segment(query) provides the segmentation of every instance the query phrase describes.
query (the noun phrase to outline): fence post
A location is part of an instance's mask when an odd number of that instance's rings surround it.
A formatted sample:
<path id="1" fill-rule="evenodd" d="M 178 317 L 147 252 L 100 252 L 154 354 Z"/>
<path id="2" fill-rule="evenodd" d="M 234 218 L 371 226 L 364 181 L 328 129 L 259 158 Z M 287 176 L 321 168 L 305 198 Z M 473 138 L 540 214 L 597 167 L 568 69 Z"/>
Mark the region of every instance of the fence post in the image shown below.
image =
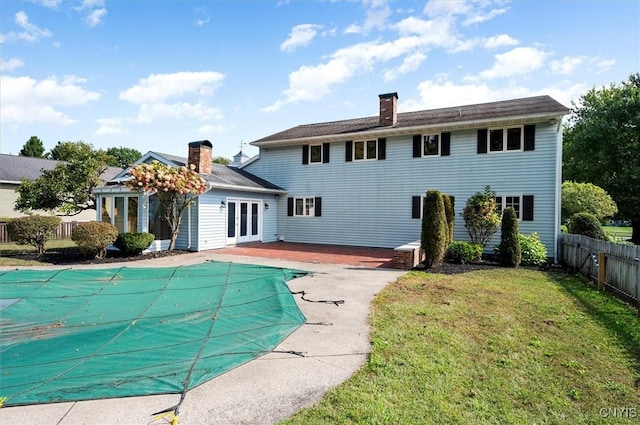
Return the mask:
<path id="1" fill-rule="evenodd" d="M 604 290 L 606 278 L 606 256 L 605 252 L 599 252 L 598 255 L 598 289 L 600 290 Z"/>

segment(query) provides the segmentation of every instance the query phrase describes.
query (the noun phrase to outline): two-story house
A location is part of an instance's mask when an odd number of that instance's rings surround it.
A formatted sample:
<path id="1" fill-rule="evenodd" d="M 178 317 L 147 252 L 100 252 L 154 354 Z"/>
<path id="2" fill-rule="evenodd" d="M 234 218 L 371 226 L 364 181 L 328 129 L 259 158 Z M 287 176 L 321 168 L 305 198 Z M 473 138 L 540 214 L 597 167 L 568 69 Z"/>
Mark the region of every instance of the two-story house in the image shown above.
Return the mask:
<path id="1" fill-rule="evenodd" d="M 488 185 L 495 191 L 501 209 L 510 206 L 517 211 L 521 233 L 538 232 L 550 255 L 555 258 L 559 233 L 562 143 L 561 119 L 570 110 L 548 96 L 543 96 L 398 114 L 398 94 L 379 95 L 379 114 L 375 116 L 297 126 L 252 142 L 260 154 L 236 167 L 210 166 L 212 144 L 207 141 L 190 143 L 190 159 L 177 158 L 150 152 L 139 161 L 158 159 L 176 165 L 193 162 L 209 183 L 209 190 L 199 197 L 188 213 L 176 247 L 195 250 L 213 249 L 248 241 L 284 241 L 359 246 L 394 247 L 420 238 L 422 196 L 431 188 L 455 196 L 455 239 L 469 240 L 461 213 L 468 198 Z M 106 187 L 100 192 L 108 205 L 109 191 L 140 198 L 136 203 L 138 231 L 149 231 L 151 197 L 127 192 L 122 186 Z M 499 240 L 497 234 L 488 249 Z"/>

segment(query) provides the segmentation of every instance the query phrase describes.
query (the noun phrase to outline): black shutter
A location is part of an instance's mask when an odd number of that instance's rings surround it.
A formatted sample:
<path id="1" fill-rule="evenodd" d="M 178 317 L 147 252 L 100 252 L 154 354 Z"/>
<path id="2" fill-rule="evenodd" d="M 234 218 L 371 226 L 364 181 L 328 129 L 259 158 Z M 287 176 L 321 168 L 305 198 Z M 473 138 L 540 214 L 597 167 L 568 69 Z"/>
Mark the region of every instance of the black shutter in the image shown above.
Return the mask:
<path id="1" fill-rule="evenodd" d="M 345 143 L 345 160 L 346 162 L 350 162 L 352 161 L 353 149 L 353 143 L 352 141 L 348 141 L 346 142 Z"/>
<path id="2" fill-rule="evenodd" d="M 386 158 L 386 138 L 379 138 L 378 141 L 378 160 L 385 160 Z"/>
<path id="3" fill-rule="evenodd" d="M 450 154 L 450 139 L 451 133 L 449 132 L 443 132 L 445 133 L 441 133 L 441 156 L 449 156 Z"/>
<path id="4" fill-rule="evenodd" d="M 420 218 L 421 197 L 419 196 L 413 196 L 412 199 L 412 218 Z"/>
<path id="5" fill-rule="evenodd" d="M 294 198 L 290 197 L 288 197 L 287 202 L 287 216 L 293 216 L 294 210 Z"/>
<path id="6" fill-rule="evenodd" d="M 480 154 L 486 154 L 487 152 L 487 138 L 488 130 L 486 129 L 479 129 L 477 132 L 477 153 Z"/>
<path id="7" fill-rule="evenodd" d="M 330 143 L 323 143 L 323 163 L 329 163 L 330 161 Z"/>
<path id="8" fill-rule="evenodd" d="M 533 221 L 534 217 L 534 195 L 523 195 L 523 202 L 522 221 Z"/>
<path id="9" fill-rule="evenodd" d="M 320 197 L 315 197 L 314 202 L 314 214 L 316 217 L 320 217 L 321 216 L 322 204 L 322 198 Z"/>
<path id="10" fill-rule="evenodd" d="M 414 158 L 423 156 L 422 155 L 422 136 L 420 135 L 414 135 L 413 138 L 413 156 Z"/>
<path id="11" fill-rule="evenodd" d="M 525 125 L 524 128 L 524 151 L 531 151 L 535 150 L 535 125 Z"/>
<path id="12" fill-rule="evenodd" d="M 309 163 L 309 145 L 303 145 L 302 148 L 302 163 L 303 165 Z"/>

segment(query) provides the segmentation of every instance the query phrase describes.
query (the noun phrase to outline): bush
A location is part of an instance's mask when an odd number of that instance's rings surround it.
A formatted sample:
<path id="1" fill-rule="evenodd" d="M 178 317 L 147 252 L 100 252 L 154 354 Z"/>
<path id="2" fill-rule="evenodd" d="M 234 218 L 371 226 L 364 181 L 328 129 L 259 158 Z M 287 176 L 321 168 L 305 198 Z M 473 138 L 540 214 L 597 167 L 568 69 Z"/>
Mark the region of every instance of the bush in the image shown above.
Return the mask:
<path id="1" fill-rule="evenodd" d="M 441 193 L 436 190 L 431 190 L 426 192 L 423 208 L 422 230 L 421 237 L 421 247 L 425 254 L 425 259 L 424 263 L 427 268 L 435 267 L 443 262 L 449 241 L 448 230 L 443 199 Z"/>
<path id="2" fill-rule="evenodd" d="M 118 235 L 118 229 L 109 223 L 92 221 L 78 224 L 72 233 L 72 239 L 84 254 L 88 256 L 93 256 L 96 258 L 103 258 L 106 256 L 107 246 L 115 241 Z"/>
<path id="3" fill-rule="evenodd" d="M 528 236 L 520 234 L 519 237 L 522 258 L 521 259 L 521 265 L 530 266 L 537 266 L 547 264 L 547 251 L 545 246 L 539 239 L 538 233 L 535 232 Z"/>
<path id="4" fill-rule="evenodd" d="M 600 222 L 596 216 L 592 214 L 583 212 L 574 214 L 569 221 L 567 228 L 568 232 L 572 234 L 578 234 L 587 236 L 596 239 L 608 240 L 608 239 L 602 228 Z"/>
<path id="5" fill-rule="evenodd" d="M 501 239 L 499 251 L 500 253 L 500 260 L 503 266 L 515 267 L 519 265 L 521 261 L 521 249 L 519 239 L 519 234 L 517 214 L 512 207 L 508 207 L 503 212 L 501 224 Z"/>
<path id="6" fill-rule="evenodd" d="M 495 192 L 491 190 L 490 186 L 486 186 L 483 192 L 477 192 L 468 199 L 462 215 L 472 243 L 479 244 L 484 247 L 490 240 L 500 225 L 500 215 L 497 210 L 495 196 Z"/>
<path id="7" fill-rule="evenodd" d="M 127 255 L 134 255 L 139 254 L 150 246 L 155 239 L 155 235 L 150 233 L 138 233 L 131 232 L 119 234 L 113 245 Z"/>
<path id="8" fill-rule="evenodd" d="M 455 197 L 451 195 L 442 194 L 444 204 L 446 220 L 448 227 L 449 239 L 449 243 L 453 242 L 454 238 L 455 213 Z"/>
<path id="9" fill-rule="evenodd" d="M 32 216 L 27 216 L 11 219 L 7 223 L 7 229 L 9 236 L 13 242 L 20 244 L 27 244 L 35 247 L 38 255 L 43 255 L 45 252 L 45 244 L 51 238 L 55 231 L 60 226 L 61 220 L 59 217 L 51 216 L 44 216 L 34 215 Z"/>
<path id="10" fill-rule="evenodd" d="M 478 261 L 482 258 L 483 248 L 481 245 L 468 243 L 463 241 L 457 241 L 449 244 L 446 257 L 447 261 L 456 264 L 464 264 Z"/>

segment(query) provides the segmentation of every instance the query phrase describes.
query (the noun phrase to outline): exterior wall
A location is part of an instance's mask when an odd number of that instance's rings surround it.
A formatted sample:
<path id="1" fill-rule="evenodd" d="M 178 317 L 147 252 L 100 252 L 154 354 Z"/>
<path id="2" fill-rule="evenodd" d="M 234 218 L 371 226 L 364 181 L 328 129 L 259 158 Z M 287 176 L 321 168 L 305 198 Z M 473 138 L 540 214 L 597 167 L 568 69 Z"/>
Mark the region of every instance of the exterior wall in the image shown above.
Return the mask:
<path id="1" fill-rule="evenodd" d="M 18 195 L 15 191 L 19 185 L 6 183 L 0 183 L 0 218 L 14 218 L 26 215 L 18 211 L 14 210 L 14 205 L 18 198 Z M 73 216 L 59 216 L 63 222 L 71 222 L 78 221 L 76 222 L 96 221 L 96 210 L 90 209 Z M 36 211 L 37 214 L 42 215 L 50 215 L 50 212 L 44 211 Z"/>
<path id="2" fill-rule="evenodd" d="M 526 234 L 537 230 L 550 256 L 554 256 L 555 237 L 558 226 L 555 210 L 556 202 L 556 144 L 561 142 L 557 127 L 540 121 L 536 126 L 535 151 L 477 154 L 477 129 L 451 131 L 450 156 L 412 158 L 412 136 L 386 138 L 386 160 L 345 162 L 345 142 L 331 142 L 329 163 L 302 165 L 302 146 L 261 149 L 260 158 L 247 166 L 246 170 L 288 190 L 291 197 L 322 197 L 322 217 L 287 217 L 287 197 L 280 197 L 278 204 L 278 232 L 285 241 L 379 247 L 395 247 L 420 238 L 421 219 L 412 219 L 412 196 L 420 196 L 431 188 L 455 196 L 455 209 L 456 215 L 455 240 L 469 240 L 460 214 L 468 198 L 488 185 L 499 195 L 534 195 L 534 221 L 520 221 L 520 232 Z M 499 231 L 487 246 L 490 251 L 499 241 Z"/>

